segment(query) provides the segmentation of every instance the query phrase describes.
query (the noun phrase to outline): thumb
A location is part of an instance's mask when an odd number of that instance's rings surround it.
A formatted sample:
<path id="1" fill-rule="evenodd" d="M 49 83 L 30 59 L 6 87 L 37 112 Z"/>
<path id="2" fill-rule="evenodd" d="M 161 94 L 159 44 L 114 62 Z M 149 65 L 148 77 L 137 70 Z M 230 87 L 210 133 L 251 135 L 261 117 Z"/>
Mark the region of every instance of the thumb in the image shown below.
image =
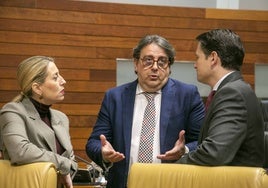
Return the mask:
<path id="1" fill-rule="evenodd" d="M 179 134 L 179 142 L 181 143 L 185 143 L 185 130 L 181 130 Z"/>
<path id="2" fill-rule="evenodd" d="M 105 136 L 102 134 L 100 135 L 101 145 L 104 146 L 105 145 L 107 141 Z"/>

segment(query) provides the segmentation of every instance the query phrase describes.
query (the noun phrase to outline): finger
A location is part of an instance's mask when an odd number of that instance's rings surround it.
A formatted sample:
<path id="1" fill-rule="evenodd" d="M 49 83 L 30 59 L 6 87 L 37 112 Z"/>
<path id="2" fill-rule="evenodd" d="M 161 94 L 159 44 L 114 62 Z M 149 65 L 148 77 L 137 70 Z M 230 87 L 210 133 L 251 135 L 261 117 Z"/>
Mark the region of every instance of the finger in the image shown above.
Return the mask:
<path id="1" fill-rule="evenodd" d="M 163 154 L 159 154 L 161 155 L 157 155 L 158 160 L 159 159 L 163 159 L 165 155 Z"/>
<path id="2" fill-rule="evenodd" d="M 122 153 L 116 152 L 114 154 L 109 156 L 109 159 L 113 162 L 117 162 L 123 160 L 125 157 Z"/>
<path id="3" fill-rule="evenodd" d="M 171 156 L 176 154 L 177 153 L 177 149 L 175 149 L 175 146 L 174 148 L 170 150 L 165 152 L 165 156 Z"/>
<path id="4" fill-rule="evenodd" d="M 124 154 L 118 152 L 114 152 L 114 153 L 109 156 L 109 157 L 114 159 L 119 158 L 124 158 Z"/>
<path id="5" fill-rule="evenodd" d="M 181 143 L 185 143 L 185 131 L 183 130 L 181 130 L 179 134 L 179 142 Z"/>
<path id="6" fill-rule="evenodd" d="M 106 156 L 106 158 L 111 158 L 113 156 L 114 152 L 114 150 L 103 148 L 102 151 L 104 156 Z"/>
<path id="7" fill-rule="evenodd" d="M 173 160 L 176 158 L 174 156 L 170 156 L 165 154 L 160 154 L 162 155 L 158 155 L 157 158 L 163 160 Z"/>

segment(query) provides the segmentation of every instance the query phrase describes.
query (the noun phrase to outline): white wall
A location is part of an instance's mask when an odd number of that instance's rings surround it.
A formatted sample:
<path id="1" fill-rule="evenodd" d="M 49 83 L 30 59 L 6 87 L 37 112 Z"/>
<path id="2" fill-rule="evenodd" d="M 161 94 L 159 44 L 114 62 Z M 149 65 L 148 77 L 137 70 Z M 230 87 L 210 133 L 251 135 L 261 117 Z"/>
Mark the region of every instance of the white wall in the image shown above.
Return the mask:
<path id="1" fill-rule="evenodd" d="M 268 0 L 82 0 L 80 1 L 84 1 L 103 2 L 133 4 L 150 5 L 173 6 L 180 7 L 185 7 L 206 8 L 217 8 L 232 9 L 263 10 L 268 10 Z"/>
<path id="2" fill-rule="evenodd" d="M 216 6 L 216 0 L 82 0 L 80 1 L 86 1 L 101 2 L 120 3 L 127 4 L 131 4 L 150 5 L 157 5 L 164 6 L 189 7 L 200 7 L 207 8 L 205 7 L 211 8 L 215 8 Z"/>
<path id="3" fill-rule="evenodd" d="M 266 10 L 267 12 L 268 8 L 268 0 L 240 0 L 239 4 L 239 8 L 242 9 L 257 10 Z"/>

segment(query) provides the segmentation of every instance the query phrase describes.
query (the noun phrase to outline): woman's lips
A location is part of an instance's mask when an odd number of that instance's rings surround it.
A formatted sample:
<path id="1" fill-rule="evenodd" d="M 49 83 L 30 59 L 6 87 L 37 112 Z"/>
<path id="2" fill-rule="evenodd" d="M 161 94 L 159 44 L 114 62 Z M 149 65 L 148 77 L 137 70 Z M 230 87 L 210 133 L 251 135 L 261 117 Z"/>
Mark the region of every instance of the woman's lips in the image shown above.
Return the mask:
<path id="1" fill-rule="evenodd" d="M 65 94 L 65 93 L 64 89 L 59 92 L 63 95 Z"/>

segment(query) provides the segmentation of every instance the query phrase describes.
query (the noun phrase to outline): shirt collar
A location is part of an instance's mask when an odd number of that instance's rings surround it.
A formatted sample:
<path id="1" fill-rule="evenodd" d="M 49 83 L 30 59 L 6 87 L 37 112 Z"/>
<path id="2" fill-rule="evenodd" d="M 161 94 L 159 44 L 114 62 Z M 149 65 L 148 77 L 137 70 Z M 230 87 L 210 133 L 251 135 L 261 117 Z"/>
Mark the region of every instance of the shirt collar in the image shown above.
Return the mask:
<path id="1" fill-rule="evenodd" d="M 236 71 L 232 71 L 226 74 L 214 85 L 213 90 L 217 91 L 219 86 L 224 79 L 229 75 L 234 72 Z"/>
<path id="2" fill-rule="evenodd" d="M 139 95 L 145 92 L 141 87 L 140 84 L 137 84 L 136 95 Z M 161 90 L 159 90 L 154 93 L 160 94 L 161 92 Z"/>

